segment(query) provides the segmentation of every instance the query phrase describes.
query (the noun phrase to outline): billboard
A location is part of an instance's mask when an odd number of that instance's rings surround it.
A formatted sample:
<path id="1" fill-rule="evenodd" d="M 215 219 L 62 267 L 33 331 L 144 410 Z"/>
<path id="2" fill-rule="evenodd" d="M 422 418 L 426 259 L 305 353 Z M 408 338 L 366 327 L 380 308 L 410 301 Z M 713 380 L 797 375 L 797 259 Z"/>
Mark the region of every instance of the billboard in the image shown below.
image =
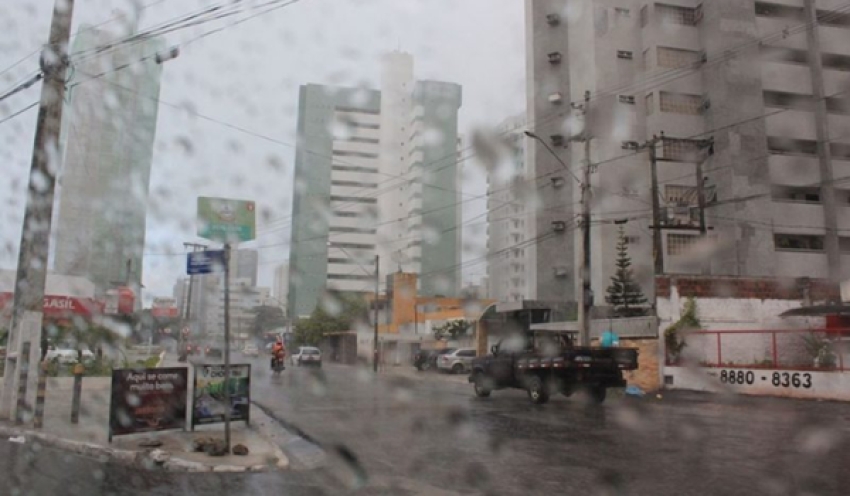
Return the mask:
<path id="1" fill-rule="evenodd" d="M 199 237 L 224 243 L 233 243 L 253 240 L 256 236 L 256 226 L 255 203 L 250 201 L 208 197 L 198 197 L 197 204 L 197 218 L 198 224 L 197 233 Z"/>
<path id="2" fill-rule="evenodd" d="M 43 313 L 45 317 L 66 317 L 79 316 L 90 317 L 102 313 L 103 309 L 103 304 L 91 298 L 80 297 L 80 298 L 56 295 L 44 295 Z M 4 292 L 0 294 L 0 312 L 4 311 L 12 306 L 14 297 L 12 292 Z"/>
<path id="3" fill-rule="evenodd" d="M 188 369 L 183 367 L 175 368 L 119 369 L 112 370 L 112 378 L 109 417 L 109 439 L 116 435 L 123 435 L 174 429 L 185 429 L 186 421 Z"/>
<path id="4" fill-rule="evenodd" d="M 192 409 L 192 428 L 198 425 L 223 422 L 225 417 L 228 389 L 231 400 L 231 421 L 243 420 L 249 423 L 250 397 L 250 378 L 251 366 L 247 364 L 236 364 L 230 366 L 230 377 L 229 388 L 225 387 L 224 371 L 224 365 L 201 364 L 195 366 L 194 383 L 194 391 Z"/>

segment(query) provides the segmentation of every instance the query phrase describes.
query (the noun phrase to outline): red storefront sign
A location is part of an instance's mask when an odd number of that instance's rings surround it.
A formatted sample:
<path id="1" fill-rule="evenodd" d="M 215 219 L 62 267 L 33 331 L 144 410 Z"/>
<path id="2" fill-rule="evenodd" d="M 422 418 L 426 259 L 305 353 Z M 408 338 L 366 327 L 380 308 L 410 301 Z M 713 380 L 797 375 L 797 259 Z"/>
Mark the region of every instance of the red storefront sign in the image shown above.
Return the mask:
<path id="1" fill-rule="evenodd" d="M 50 317 L 67 317 L 77 315 L 79 316 L 90 317 L 94 314 L 100 314 L 103 310 L 103 304 L 91 298 L 79 298 L 64 296 L 50 295 L 46 295 L 44 299 L 43 314 Z M 13 293 L 9 292 L 0 293 L 0 312 L 11 311 L 13 300 Z"/>

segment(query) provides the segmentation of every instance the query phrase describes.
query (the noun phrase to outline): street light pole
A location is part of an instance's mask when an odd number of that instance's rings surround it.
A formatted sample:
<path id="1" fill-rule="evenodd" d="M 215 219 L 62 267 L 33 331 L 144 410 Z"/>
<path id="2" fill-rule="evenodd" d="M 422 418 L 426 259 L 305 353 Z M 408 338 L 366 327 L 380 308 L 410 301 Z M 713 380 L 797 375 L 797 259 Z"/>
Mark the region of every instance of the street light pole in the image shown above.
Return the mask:
<path id="1" fill-rule="evenodd" d="M 580 220 L 580 226 L 582 230 L 581 256 L 582 266 L 579 273 L 581 293 L 578 308 L 578 320 L 580 336 L 580 345 L 585 346 L 590 346 L 590 333 L 589 316 L 592 303 L 591 276 L 591 238 L 590 233 L 591 195 L 591 182 L 592 164 L 590 160 L 591 145 L 590 112 L 590 92 L 585 92 L 583 110 L 585 117 L 585 127 L 584 132 L 580 137 L 571 139 L 571 141 L 584 141 L 584 160 L 583 179 L 579 178 L 541 137 L 530 131 L 524 131 L 525 135 L 541 143 L 548 152 L 568 171 L 580 186 L 582 209 Z"/>
<path id="2" fill-rule="evenodd" d="M 578 316 L 581 346 L 590 346 L 590 313 L 592 305 L 591 274 L 591 243 L 590 220 L 592 192 L 591 187 L 591 179 L 592 165 L 590 159 L 591 143 L 590 94 L 588 90 L 585 94 L 583 113 L 585 117 L 584 138 L 584 171 L 581 191 L 582 213 L 581 217 L 582 239 L 582 267 L 580 272 L 581 294 Z"/>
<path id="3" fill-rule="evenodd" d="M 11 327 L 9 335 L 2 400 L 0 400 L 0 417 L 11 418 L 15 366 L 21 381 L 18 404 L 24 408 L 16 411 L 17 420 L 21 421 L 25 408 L 27 373 L 21 365 L 29 364 L 28 357 L 19 356 L 22 352 L 42 345 L 44 340 L 43 317 L 43 306 L 56 178 L 61 158 L 60 137 L 63 108 L 65 101 L 67 69 L 69 65 L 68 50 L 74 5 L 74 0 L 56 0 L 47 45 L 42 52 L 40 62 L 44 80 L 42 87 L 29 179 L 16 276 Z M 39 389 L 33 426 L 39 429 L 42 425 L 44 398 L 44 369 L 38 364 Z M 37 315 L 37 333 L 23 333 L 25 312 Z M 35 339 L 39 340 L 35 345 L 30 342 Z"/>

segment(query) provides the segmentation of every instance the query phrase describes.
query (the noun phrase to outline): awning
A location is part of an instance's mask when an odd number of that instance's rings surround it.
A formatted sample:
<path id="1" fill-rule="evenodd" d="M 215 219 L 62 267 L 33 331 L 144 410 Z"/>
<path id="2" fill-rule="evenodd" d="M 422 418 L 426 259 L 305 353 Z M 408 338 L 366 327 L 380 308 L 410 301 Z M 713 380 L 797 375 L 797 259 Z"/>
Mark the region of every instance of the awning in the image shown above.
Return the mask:
<path id="1" fill-rule="evenodd" d="M 783 312 L 779 317 L 814 317 L 836 315 L 843 315 L 850 316 L 850 305 L 846 304 L 825 304 L 823 305 L 815 305 L 796 308 Z"/>

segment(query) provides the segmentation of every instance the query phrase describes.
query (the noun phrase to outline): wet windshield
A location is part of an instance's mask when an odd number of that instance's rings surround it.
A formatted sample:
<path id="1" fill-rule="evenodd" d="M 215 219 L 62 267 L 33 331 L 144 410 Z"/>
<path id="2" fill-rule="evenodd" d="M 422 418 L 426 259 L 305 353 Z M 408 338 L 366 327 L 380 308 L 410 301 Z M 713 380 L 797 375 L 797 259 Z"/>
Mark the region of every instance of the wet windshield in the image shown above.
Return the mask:
<path id="1" fill-rule="evenodd" d="M 850 103 L 850 1 L 820 0 L 19 0 L 0 2 L 0 402 L 0 494 L 422 494 L 850 495 Z"/>

